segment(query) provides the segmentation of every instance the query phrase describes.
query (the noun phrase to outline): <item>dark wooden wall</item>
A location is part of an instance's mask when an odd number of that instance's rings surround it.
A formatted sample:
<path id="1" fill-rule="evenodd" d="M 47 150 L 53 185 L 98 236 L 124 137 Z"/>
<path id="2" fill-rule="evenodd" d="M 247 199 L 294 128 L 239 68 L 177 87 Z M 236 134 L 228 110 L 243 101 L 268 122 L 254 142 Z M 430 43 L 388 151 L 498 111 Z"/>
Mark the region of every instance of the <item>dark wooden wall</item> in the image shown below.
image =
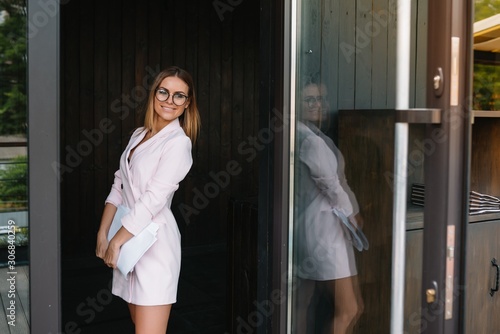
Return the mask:
<path id="1" fill-rule="evenodd" d="M 193 150 L 194 165 L 175 196 L 172 207 L 182 234 L 184 248 L 225 242 L 229 198 L 253 196 L 257 194 L 258 150 L 249 138 L 257 134 L 258 106 L 259 1 L 243 1 L 236 5 L 216 9 L 213 1 L 200 0 L 98 1 L 73 0 L 61 6 L 61 160 L 53 165 L 60 171 L 62 207 L 61 220 L 62 259 L 94 256 L 95 239 L 105 199 L 108 194 L 120 156 L 127 143 L 131 131 L 142 123 L 141 106 L 145 100 L 147 85 L 159 70 L 169 65 L 178 65 L 191 72 L 194 77 L 202 123 L 201 135 Z M 227 173 L 229 168 L 232 174 L 229 182 L 221 177 L 216 182 L 213 176 Z"/>

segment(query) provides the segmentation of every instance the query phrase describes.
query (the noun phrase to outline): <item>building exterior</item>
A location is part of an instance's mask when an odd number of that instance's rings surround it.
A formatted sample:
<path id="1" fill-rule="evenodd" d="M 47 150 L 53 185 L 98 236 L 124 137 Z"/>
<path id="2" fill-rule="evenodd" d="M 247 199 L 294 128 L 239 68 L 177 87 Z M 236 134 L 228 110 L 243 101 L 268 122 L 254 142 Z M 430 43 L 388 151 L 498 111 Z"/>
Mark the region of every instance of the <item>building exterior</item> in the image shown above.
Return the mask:
<path id="1" fill-rule="evenodd" d="M 498 310 L 498 214 L 499 112 L 496 82 L 496 17 L 475 1 L 305 0 L 124 1 L 28 0 L 26 6 L 27 84 L 27 118 L 29 255 L 21 258 L 21 244 L 11 245 L 20 257 L 4 275 L 15 280 L 16 310 L 9 309 L 9 298 L 2 296 L 8 321 L 20 321 L 33 333 L 124 333 L 133 331 L 123 302 L 111 296 L 109 285 L 110 273 L 95 256 L 95 234 L 118 160 L 133 129 L 141 125 L 141 112 L 152 78 L 165 66 L 175 64 L 193 73 L 202 120 L 202 135 L 193 150 L 194 164 L 175 197 L 172 208 L 182 234 L 183 264 L 178 305 L 174 306 L 169 333 L 315 333 L 340 324 L 343 314 L 354 333 L 468 333 L 493 332 L 499 321 L 494 315 Z M 26 218 L 5 218 L 8 241 L 9 227 Z M 30 273 L 22 278 L 14 269 L 21 266 Z M 1 24 L 9 21 L 4 10 Z M 24 8 L 21 1 L 10 9 Z M 0 150 L 10 145 L 4 140 Z"/>

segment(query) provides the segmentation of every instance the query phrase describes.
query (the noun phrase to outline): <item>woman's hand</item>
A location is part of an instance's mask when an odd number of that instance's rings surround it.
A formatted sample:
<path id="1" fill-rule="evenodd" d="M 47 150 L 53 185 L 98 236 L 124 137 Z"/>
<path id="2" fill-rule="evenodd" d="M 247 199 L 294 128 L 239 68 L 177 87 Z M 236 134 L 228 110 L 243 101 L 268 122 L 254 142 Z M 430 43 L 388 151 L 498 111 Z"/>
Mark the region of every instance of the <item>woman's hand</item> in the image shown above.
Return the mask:
<path id="1" fill-rule="evenodd" d="M 113 242 L 113 239 L 109 244 L 105 253 L 103 260 L 106 265 L 111 268 L 115 269 L 117 264 L 120 248 L 120 246 Z"/>
<path id="2" fill-rule="evenodd" d="M 108 248 L 109 243 L 105 234 L 100 232 L 99 232 L 97 236 L 96 255 L 99 258 L 104 259 L 105 254 Z"/>

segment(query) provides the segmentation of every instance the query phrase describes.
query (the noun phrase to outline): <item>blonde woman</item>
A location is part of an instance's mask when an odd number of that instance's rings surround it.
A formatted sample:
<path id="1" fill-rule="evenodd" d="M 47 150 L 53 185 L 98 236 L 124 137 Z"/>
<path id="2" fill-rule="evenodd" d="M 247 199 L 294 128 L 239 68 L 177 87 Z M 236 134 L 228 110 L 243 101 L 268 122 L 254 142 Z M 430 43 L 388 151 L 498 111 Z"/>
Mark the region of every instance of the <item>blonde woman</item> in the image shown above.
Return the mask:
<path id="1" fill-rule="evenodd" d="M 170 208 L 173 195 L 191 167 L 192 161 L 191 149 L 199 131 L 200 123 L 192 77 L 183 69 L 174 66 L 165 69 L 157 75 L 149 93 L 143 127 L 136 129 L 120 159 L 120 168 L 115 174 L 114 182 L 106 201 L 97 238 L 96 255 L 104 261 L 109 267 L 114 268 L 112 293 L 120 297 L 128 303 L 131 316 L 137 334 L 153 334 L 166 332 L 172 304 L 176 302 L 181 256 L 180 233 Z M 120 248 L 123 244 L 143 230 L 152 221 L 158 224 L 157 240 L 153 245 L 141 258 L 131 273 L 124 277 L 116 268 Z M 130 211 L 121 220 L 122 226 L 108 243 L 107 235 L 115 213 L 120 205 L 126 206 Z"/>

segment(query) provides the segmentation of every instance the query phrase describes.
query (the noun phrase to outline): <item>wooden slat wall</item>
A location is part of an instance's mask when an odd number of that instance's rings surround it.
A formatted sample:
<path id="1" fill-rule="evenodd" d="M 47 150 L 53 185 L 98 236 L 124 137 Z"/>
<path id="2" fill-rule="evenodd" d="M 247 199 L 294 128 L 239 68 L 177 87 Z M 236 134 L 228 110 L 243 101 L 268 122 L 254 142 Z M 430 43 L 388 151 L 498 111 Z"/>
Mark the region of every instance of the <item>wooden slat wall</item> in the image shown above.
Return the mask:
<path id="1" fill-rule="evenodd" d="M 298 43 L 299 81 L 303 76 L 320 74 L 323 83 L 327 84 L 329 102 L 335 119 L 338 109 L 383 109 L 395 107 L 396 49 L 396 26 L 397 4 L 395 0 L 358 0 L 354 1 L 332 0 L 314 0 L 301 3 L 301 23 L 298 28 L 300 39 Z M 413 28 L 411 70 L 411 97 L 410 106 L 422 106 L 425 102 L 425 91 L 422 87 L 425 82 L 426 55 L 421 53 L 426 47 L 426 23 L 427 0 L 412 2 L 412 18 Z M 307 53 L 310 49 L 313 53 Z"/>
<path id="2" fill-rule="evenodd" d="M 144 78 L 173 63 L 192 72 L 195 82 L 202 122 L 202 133 L 193 151 L 194 165 L 175 197 L 172 207 L 182 234 L 184 247 L 225 242 L 229 197 L 249 197 L 257 194 L 258 161 L 238 152 L 238 145 L 245 143 L 250 148 L 248 137 L 258 133 L 259 1 L 244 1 L 219 16 L 211 1 L 154 0 L 144 1 L 79 1 L 75 0 L 61 6 L 61 119 L 62 213 L 61 217 L 63 260 L 94 255 L 95 240 L 104 201 L 109 191 L 120 155 L 133 129 L 141 125 L 142 117 L 139 110 L 146 94 Z M 217 189 L 211 187 L 207 205 L 197 209 L 193 203 L 196 189 L 206 195 L 205 185 L 215 184 L 209 173 L 226 171 L 229 161 L 235 161 L 243 172 L 231 177 L 230 185 Z M 199 212 L 185 220 L 178 209 L 181 202 Z M 100 130 L 105 119 L 109 119 L 107 134 Z M 93 143 L 86 137 L 85 132 L 94 133 Z"/>

